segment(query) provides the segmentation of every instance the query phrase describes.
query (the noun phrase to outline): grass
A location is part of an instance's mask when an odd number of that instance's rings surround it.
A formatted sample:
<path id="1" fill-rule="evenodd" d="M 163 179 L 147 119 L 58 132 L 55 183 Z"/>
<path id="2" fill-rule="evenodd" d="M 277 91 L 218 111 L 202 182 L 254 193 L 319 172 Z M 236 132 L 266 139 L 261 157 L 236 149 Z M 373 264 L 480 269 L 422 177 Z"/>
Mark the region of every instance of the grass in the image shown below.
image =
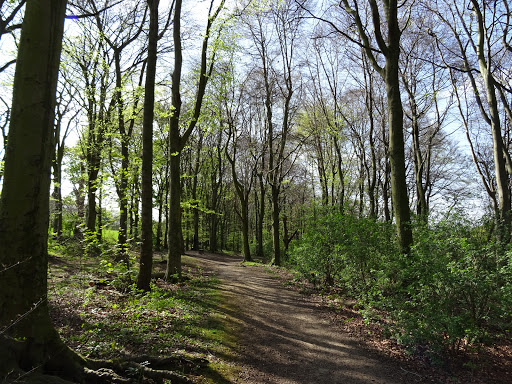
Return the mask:
<path id="1" fill-rule="evenodd" d="M 102 231 L 102 235 L 103 239 L 114 244 L 117 242 L 118 238 L 119 231 L 118 230 L 106 229 L 104 228 Z"/>
<path id="2" fill-rule="evenodd" d="M 49 275 L 49 298 L 54 324 L 67 344 L 82 355 L 93 358 L 112 359 L 134 356 L 179 357 L 187 361 L 209 360 L 209 365 L 200 364 L 182 367 L 184 373 L 192 375 L 197 382 L 206 384 L 229 383 L 238 368 L 229 362 L 233 360 L 236 341 L 233 334 L 228 334 L 225 317 L 218 309 L 222 304 L 222 297 L 217 289 L 218 281 L 215 277 L 209 276 L 193 263 L 193 259 L 183 256 L 184 280 L 174 285 L 157 278 L 153 283 L 151 292 L 144 294 L 133 286 L 135 271 L 127 271 L 124 265 L 98 257 L 72 256 L 62 256 L 60 247 L 51 247 Z M 166 265 L 155 258 L 155 273 L 161 271 Z"/>

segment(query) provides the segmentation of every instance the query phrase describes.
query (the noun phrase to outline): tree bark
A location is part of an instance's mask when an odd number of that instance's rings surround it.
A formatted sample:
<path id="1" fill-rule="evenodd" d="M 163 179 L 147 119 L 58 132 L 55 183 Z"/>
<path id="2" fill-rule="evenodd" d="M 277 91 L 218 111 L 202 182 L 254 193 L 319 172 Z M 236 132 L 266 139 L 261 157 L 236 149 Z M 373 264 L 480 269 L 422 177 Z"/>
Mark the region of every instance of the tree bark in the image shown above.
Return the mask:
<path id="1" fill-rule="evenodd" d="M 181 174 L 180 163 L 180 152 L 173 152 L 173 147 L 171 144 L 171 156 L 169 160 L 170 164 L 169 181 L 169 201 L 168 224 L 168 260 L 165 279 L 169 279 L 175 275 L 181 276 L 181 258 L 183 246 L 182 242 L 181 209 L 181 182 L 180 178 Z"/>
<path id="2" fill-rule="evenodd" d="M 257 193 L 255 190 L 255 200 L 259 201 L 259 213 L 255 216 L 257 217 L 256 230 L 256 242 L 257 240 L 256 249 L 256 256 L 265 259 L 263 241 L 263 227 L 265 212 L 265 205 L 266 194 L 263 176 L 262 172 L 258 172 L 259 188 L 259 200 L 258 199 Z M 261 166 L 264 168 L 264 165 Z"/>
<path id="3" fill-rule="evenodd" d="M 373 31 L 376 43 L 385 60 L 384 68 L 380 66 L 371 45 L 367 30 L 363 23 L 357 6 L 351 7 L 348 0 L 342 0 L 345 9 L 353 18 L 357 27 L 362 46 L 370 62 L 374 68 L 382 77 L 386 85 L 389 138 L 389 155 L 391 171 L 391 184 L 393 208 L 396 224 L 397 234 L 401 251 L 405 254 L 410 253 L 410 248 L 413 243 L 412 229 L 410 224 L 410 211 L 407 191 L 403 123 L 403 108 L 401 100 L 399 74 L 400 41 L 401 33 L 398 17 L 398 0 L 385 1 L 383 5 L 387 28 L 387 43 L 381 30 L 381 18 L 379 6 L 375 0 L 369 0 L 373 25 Z"/>
<path id="4" fill-rule="evenodd" d="M 14 84 L 12 111 L 6 156 L 5 170 L 0 205 L 0 266 L 2 264 L 0 298 L 0 346 L 15 337 L 21 344 L 22 352 L 18 367 L 25 371 L 34 369 L 49 372 L 65 368 L 63 375 L 80 381 L 80 371 L 73 368 L 80 359 L 63 344 L 53 326 L 48 312 L 47 291 L 49 204 L 50 177 L 54 121 L 55 98 L 66 4 L 66 0 L 34 0 L 27 3 L 20 41 Z M 11 367 L 3 361 L 0 367 L 0 376 L 5 376 Z"/>
<path id="5" fill-rule="evenodd" d="M 158 10 L 159 0 L 148 0 L 148 5 L 150 13 L 148 52 L 145 91 L 143 123 L 143 136 L 142 180 L 142 224 L 141 233 L 142 239 L 139 272 L 137 283 L 137 288 L 147 291 L 150 289 L 150 285 L 152 269 L 153 251 L 153 219 L 152 221 L 153 193 L 152 175 L 153 165 L 153 132 L 154 102 L 155 84 L 157 60 L 158 28 Z"/>
<path id="6" fill-rule="evenodd" d="M 400 247 L 403 253 L 408 254 L 413 241 L 412 234 L 412 229 L 410 225 L 410 212 L 406 176 L 403 125 L 403 110 L 399 86 L 398 67 L 399 49 L 398 46 L 391 48 L 392 55 L 386 61 L 385 79 L 388 103 L 389 145 L 389 151 L 391 170 L 391 183 L 393 207 Z M 390 27 L 390 41 L 400 38 L 394 34 L 397 34 L 399 29 L 397 24 L 393 35 Z"/>

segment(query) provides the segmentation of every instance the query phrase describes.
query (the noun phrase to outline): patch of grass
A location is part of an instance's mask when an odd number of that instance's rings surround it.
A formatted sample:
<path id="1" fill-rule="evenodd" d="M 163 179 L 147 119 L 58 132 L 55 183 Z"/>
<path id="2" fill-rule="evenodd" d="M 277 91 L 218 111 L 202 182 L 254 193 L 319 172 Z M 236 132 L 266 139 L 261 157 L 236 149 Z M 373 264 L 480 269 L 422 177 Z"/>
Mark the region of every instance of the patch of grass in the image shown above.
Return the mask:
<path id="1" fill-rule="evenodd" d="M 109 243 L 113 244 L 117 243 L 119 231 L 118 230 L 106 229 L 105 228 L 102 230 L 102 234 L 103 240 Z"/>
<path id="2" fill-rule="evenodd" d="M 262 264 L 261 262 L 255 261 L 244 261 L 243 260 L 242 265 L 247 266 L 261 266 Z"/>

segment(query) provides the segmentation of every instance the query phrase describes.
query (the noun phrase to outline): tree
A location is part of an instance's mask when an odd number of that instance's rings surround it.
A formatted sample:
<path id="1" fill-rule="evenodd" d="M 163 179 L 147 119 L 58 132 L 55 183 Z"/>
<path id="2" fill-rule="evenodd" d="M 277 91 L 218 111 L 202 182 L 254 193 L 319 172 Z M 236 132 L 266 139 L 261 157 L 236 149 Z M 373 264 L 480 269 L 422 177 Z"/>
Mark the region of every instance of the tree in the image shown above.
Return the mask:
<path id="1" fill-rule="evenodd" d="M 227 145 L 225 149 L 226 157 L 231 166 L 231 172 L 234 186 L 240 205 L 240 210 L 237 209 L 237 213 L 241 221 L 242 227 L 242 231 L 243 253 L 245 261 L 252 261 L 249 243 L 249 200 L 254 178 L 255 167 L 248 163 L 248 156 L 243 156 L 246 158 L 239 159 L 238 152 L 241 151 L 249 152 L 252 142 L 249 134 L 244 136 L 236 126 L 236 112 L 227 111 L 227 126 L 228 134 Z M 233 143 L 230 148 L 229 143 L 231 140 Z M 237 172 L 237 162 L 240 169 Z"/>
<path id="2" fill-rule="evenodd" d="M 507 44 L 508 18 L 502 23 L 503 16 L 508 14 L 508 4 L 500 1 L 482 4 L 473 0 L 463 4 L 448 0 L 443 3 L 447 8 L 433 10 L 437 18 L 441 21 L 440 25 L 449 29 L 453 39 L 446 42 L 444 31 L 438 29 L 431 32 L 436 38 L 436 42 L 441 52 L 444 65 L 450 69 L 452 82 L 467 135 L 477 170 L 493 203 L 499 230 L 497 232 L 500 241 L 506 243 L 510 241 L 512 199 L 508 180 L 512 174 L 512 163 L 509 150 L 504 140 L 501 114 L 503 109 L 511 117 L 509 104 L 502 90 L 509 89 L 508 79 L 503 74 L 503 67 L 507 66 L 508 50 Z M 458 90 L 457 77 L 464 73 L 471 85 L 474 101 L 484 122 L 490 129 L 494 177 L 490 179 L 485 175 L 485 167 L 482 167 L 469 134 L 469 122 L 465 117 L 462 108 L 461 94 Z M 501 40 L 503 45 L 494 43 Z"/>
<path id="3" fill-rule="evenodd" d="M 360 11 L 357 1 L 342 0 L 343 9 L 349 14 L 357 29 L 360 42 L 372 66 L 382 77 L 386 85 L 387 95 L 388 126 L 389 132 L 389 153 L 391 168 L 391 176 L 392 198 L 398 237 L 402 252 L 409 253 L 413 240 L 410 219 L 410 213 L 405 166 L 404 129 L 403 109 L 400 90 L 399 66 L 400 50 L 400 40 L 402 32 L 398 17 L 398 0 L 383 1 L 379 6 L 377 0 L 369 0 L 370 11 L 372 22 L 373 36 L 377 45 L 372 44 L 365 21 L 364 16 Z M 383 56 L 384 64 L 376 56 L 377 51 Z M 384 13 L 385 23 L 381 23 L 382 17 L 380 13 Z M 383 34 L 382 25 L 387 26 L 387 31 Z M 336 27 L 338 32 L 354 40 Z M 406 19 L 403 25 L 408 23 Z"/>
<path id="4" fill-rule="evenodd" d="M 0 376 L 17 375 L 34 369 L 46 372 L 58 372 L 73 379 L 79 379 L 74 369 L 81 359 L 69 350 L 61 341 L 51 322 L 48 310 L 47 293 L 47 282 L 50 169 L 52 152 L 56 90 L 66 4 L 66 0 L 34 0 L 28 2 L 23 24 L 15 74 L 12 107 L 5 168 L 4 183 L 0 200 L 0 263 L 1 269 L 0 312 L 0 327 L 2 364 L 0 370 Z"/>
<path id="5" fill-rule="evenodd" d="M 150 289 L 150 284 L 152 267 L 153 235 L 152 229 L 153 223 L 152 217 L 153 199 L 152 173 L 153 169 L 153 131 L 154 109 L 154 101 L 157 55 L 158 33 L 158 10 L 159 0 L 148 0 L 148 5 L 150 12 L 149 36 L 146 80 L 144 106 L 143 129 L 143 139 L 142 186 L 142 237 L 141 252 L 139 272 L 137 283 L 138 288 L 146 291 Z"/>
<path id="6" fill-rule="evenodd" d="M 108 92 L 112 86 L 112 82 L 110 69 L 113 62 L 113 58 L 104 39 L 98 35 L 93 22 L 88 19 L 79 19 L 79 24 L 83 31 L 83 35 L 66 41 L 64 45 L 66 61 L 69 56 L 71 66 L 76 69 L 75 79 L 67 79 L 77 88 L 77 94 L 80 98 L 79 103 L 84 110 L 87 117 L 87 125 L 85 134 L 80 139 L 85 161 L 87 176 L 87 198 L 86 229 L 95 238 L 97 234 L 97 207 L 96 196 L 99 184 L 98 180 L 100 169 L 102 165 L 102 154 L 105 144 L 108 130 L 114 108 L 115 99 L 113 97 L 108 104 Z"/>
<path id="7" fill-rule="evenodd" d="M 174 70 L 172 76 L 172 112 L 170 120 L 170 156 L 169 191 L 170 195 L 168 219 L 168 260 L 166 272 L 166 280 L 175 275 L 181 275 L 181 256 L 183 252 L 181 200 L 181 178 L 180 155 L 195 127 L 200 116 L 202 104 L 208 80 L 212 73 L 215 60 L 215 52 L 208 63 L 208 53 L 209 41 L 212 30 L 212 26 L 224 6 L 225 0 L 222 0 L 217 9 L 213 11 L 214 2 L 211 0 L 207 24 L 202 46 L 198 83 L 192 115 L 184 132 L 180 130 L 182 104 L 181 93 L 181 76 L 183 61 L 182 55 L 181 18 L 182 0 L 176 0 L 174 8 L 173 34 L 175 54 L 174 59 Z"/>
<path id="8" fill-rule="evenodd" d="M 301 24 L 301 8 L 296 6 L 292 0 L 282 2 L 272 2 L 261 10 L 255 10 L 256 15 L 254 24 L 249 21 L 248 26 L 249 32 L 256 51 L 259 64 L 258 72 L 262 78 L 265 110 L 265 121 L 267 133 L 267 142 L 268 166 L 266 174 L 270 188 L 272 211 L 273 256 L 272 261 L 274 265 L 281 265 L 280 207 L 280 195 L 283 181 L 286 174 L 285 159 L 289 157 L 289 153 L 285 151 L 292 128 L 295 108 L 293 101 L 294 95 L 298 88 L 295 77 L 297 66 L 296 50 L 300 38 Z M 276 123 L 276 116 L 281 117 L 280 124 Z M 276 36 L 275 47 L 272 37 Z"/>
<path id="9" fill-rule="evenodd" d="M 52 158 L 53 180 L 53 190 L 52 197 L 54 209 L 53 210 L 53 231 L 54 235 L 57 239 L 61 239 L 62 235 L 63 216 L 62 213 L 63 204 L 62 193 L 62 170 L 63 160 L 66 148 L 65 143 L 66 139 L 71 132 L 71 126 L 74 122 L 79 112 L 77 109 L 69 119 L 63 133 L 62 128 L 64 117 L 70 111 L 73 102 L 73 98 L 68 89 L 65 83 L 59 93 L 56 111 L 55 128 L 53 134 L 53 142 L 54 152 Z"/>
<path id="10" fill-rule="evenodd" d="M 112 97 L 112 104 L 115 104 L 117 111 L 117 129 L 119 134 L 120 146 L 121 166 L 117 172 L 112 169 L 116 183 L 116 189 L 119 199 L 119 230 L 118 239 L 119 253 L 127 260 L 126 252 L 128 225 L 128 178 L 130 162 L 130 154 L 129 147 L 132 137 L 135 119 L 132 117 L 128 125 L 125 116 L 125 101 L 123 96 L 124 86 L 124 75 L 121 62 L 123 53 L 138 37 L 141 33 L 146 19 L 146 9 L 143 13 L 138 7 L 139 3 L 133 5 L 125 15 L 118 12 L 115 19 L 109 16 L 106 11 L 102 12 L 101 16 L 94 1 L 89 0 L 95 15 L 96 23 L 102 39 L 104 39 L 110 49 L 113 53 L 115 78 L 115 90 Z M 138 65 L 140 61 L 137 56 L 128 70 L 132 70 Z M 139 98 L 137 92 L 134 104 L 136 109 Z M 143 14 L 142 18 L 138 21 L 138 15 Z M 144 66 L 140 77 L 142 81 Z M 117 28 L 111 25 L 115 23 Z"/>

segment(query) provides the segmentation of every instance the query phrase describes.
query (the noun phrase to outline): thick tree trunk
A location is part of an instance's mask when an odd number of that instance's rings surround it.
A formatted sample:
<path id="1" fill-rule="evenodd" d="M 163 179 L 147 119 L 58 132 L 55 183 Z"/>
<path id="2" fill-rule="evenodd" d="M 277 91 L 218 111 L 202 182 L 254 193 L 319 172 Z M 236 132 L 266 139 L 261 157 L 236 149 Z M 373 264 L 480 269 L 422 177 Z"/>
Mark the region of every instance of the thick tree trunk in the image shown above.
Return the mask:
<path id="1" fill-rule="evenodd" d="M 6 156 L 5 170 L 0 205 L 0 264 L 2 268 L 0 282 L 0 327 L 3 335 L 0 344 L 4 349 L 7 342 L 14 342 L 10 337 L 18 339 L 21 359 L 4 361 L 0 365 L 0 378 L 10 374 L 10 370 L 64 371 L 63 375 L 80 381 L 80 370 L 75 368 L 80 359 L 62 343 L 50 320 L 47 299 L 47 275 L 48 259 L 47 248 L 49 217 L 49 198 L 53 124 L 54 120 L 55 97 L 66 4 L 66 0 L 34 0 L 27 3 L 20 42 L 14 83 L 13 104 Z"/>
<path id="2" fill-rule="evenodd" d="M 129 155 L 127 139 L 123 139 L 121 142 L 121 154 L 122 158 L 121 163 L 121 169 L 120 169 L 118 194 L 120 210 L 119 221 L 120 219 L 118 239 L 118 253 L 122 255 L 126 255 L 128 228 L 128 198 L 127 194 L 128 188 Z"/>
<path id="3" fill-rule="evenodd" d="M 213 213 L 215 214 L 210 214 L 210 223 L 209 244 L 209 248 L 211 252 L 217 252 L 218 250 L 218 243 L 217 239 L 218 227 L 218 219 L 217 214 Z"/>
<path id="4" fill-rule="evenodd" d="M 375 0 L 369 0 L 369 4 L 373 23 L 373 33 L 377 44 L 385 59 L 385 66 L 381 67 L 370 44 L 367 29 L 363 24 L 359 10 L 356 6 L 351 7 L 348 0 L 342 0 L 344 8 L 352 17 L 357 27 L 359 36 L 362 42 L 365 53 L 374 69 L 381 75 L 386 85 L 389 138 L 389 154 L 391 169 L 391 183 L 393 207 L 396 223 L 397 234 L 401 251 L 406 254 L 410 253 L 410 248 L 413 242 L 407 187 L 405 164 L 403 114 L 403 109 L 401 100 L 399 74 L 400 40 L 402 31 L 398 19 L 398 0 L 385 1 L 382 5 Z M 382 23 L 380 12 L 384 12 L 386 23 Z M 387 33 L 383 34 L 381 29 L 383 25 L 387 26 Z M 387 41 L 383 39 L 386 34 Z M 355 0 L 352 4 L 356 4 Z"/>
<path id="5" fill-rule="evenodd" d="M 397 5 L 396 1 L 391 1 L 387 8 L 388 34 L 388 43 L 386 59 L 386 64 L 384 70 L 384 79 L 386 87 L 388 107 L 389 151 L 391 170 L 391 183 L 393 207 L 394 212 L 399 243 L 402 252 L 408 254 L 413 241 L 410 219 L 410 210 L 407 189 L 405 162 L 404 136 L 403 117 L 403 108 L 401 99 L 399 75 L 400 37 L 401 32 L 397 17 Z"/>
<path id="6" fill-rule="evenodd" d="M 403 112 L 399 87 L 398 68 L 398 50 L 395 58 L 387 60 L 385 80 L 386 84 L 388 104 L 389 136 L 389 151 L 391 170 L 391 183 L 393 207 L 400 247 L 403 253 L 409 254 L 412 243 L 412 229 L 410 225 L 410 212 L 406 176 L 403 125 Z"/>

